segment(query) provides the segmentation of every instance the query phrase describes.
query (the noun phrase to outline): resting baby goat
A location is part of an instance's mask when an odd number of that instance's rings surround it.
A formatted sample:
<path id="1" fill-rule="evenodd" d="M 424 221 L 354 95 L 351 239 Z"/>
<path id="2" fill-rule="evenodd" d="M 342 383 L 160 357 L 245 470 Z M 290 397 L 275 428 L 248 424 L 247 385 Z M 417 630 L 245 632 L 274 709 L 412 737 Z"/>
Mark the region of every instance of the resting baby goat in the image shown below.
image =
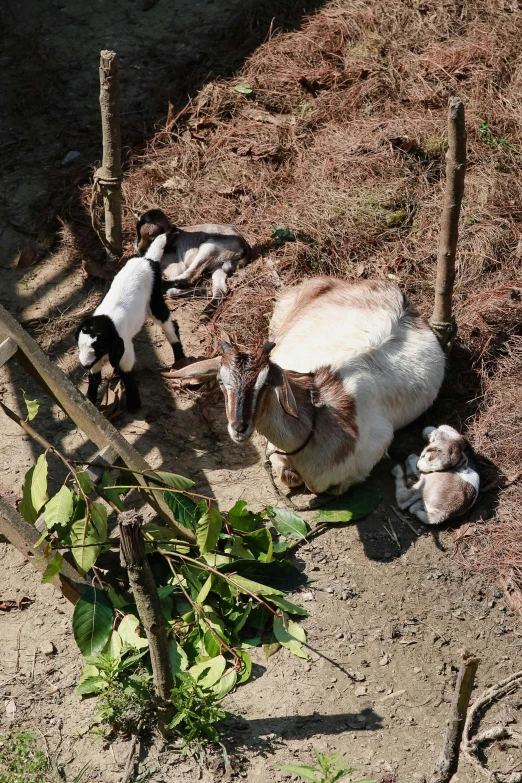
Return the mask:
<path id="1" fill-rule="evenodd" d="M 406 463 L 406 480 L 402 466 L 396 465 L 392 471 L 396 481 L 396 496 L 398 505 L 402 510 L 407 510 L 425 524 L 437 525 L 467 513 L 477 500 L 480 480 L 469 448 L 463 436 L 450 426 L 443 425 L 437 428 L 428 427 L 423 430 L 423 436 L 429 442 L 420 457 L 410 454 Z"/>
<path id="2" fill-rule="evenodd" d="M 385 453 L 392 440 L 394 431 L 414 420 L 431 405 L 438 393 L 444 374 L 444 355 L 437 339 L 422 316 L 415 312 L 395 285 L 382 281 L 352 281 L 318 277 L 283 292 L 277 302 L 270 325 L 274 341 L 251 353 L 224 343 L 222 356 L 189 366 L 175 373 L 176 378 L 208 379 L 217 375 L 225 398 L 229 435 L 238 443 L 249 439 L 255 428 L 268 439 L 280 479 L 286 486 L 295 487 L 304 483 L 314 493 L 342 494 L 353 484 L 363 481 Z"/>
<path id="3" fill-rule="evenodd" d="M 164 234 L 154 240 L 144 258 L 138 257 L 130 259 L 115 277 L 107 294 L 94 313 L 81 324 L 76 333 L 81 366 L 89 369 L 88 399 L 95 405 L 101 378 L 101 369 L 107 357 L 112 367 L 117 369 L 125 389 L 127 408 L 132 410 L 141 407 L 140 395 L 134 372 L 135 354 L 132 340 L 142 328 L 148 316 L 161 326 L 172 346 L 175 361 L 184 358 L 177 322 L 170 319 L 171 315 L 162 295 L 160 261 L 162 257 L 167 238 Z"/>
<path id="4" fill-rule="evenodd" d="M 153 239 L 164 232 L 168 238 L 161 266 L 168 288 L 166 292 L 167 296 L 175 296 L 195 283 L 204 273 L 212 274 L 212 299 L 220 299 L 227 294 L 227 277 L 235 272 L 239 265 L 246 261 L 251 251 L 250 247 L 244 238 L 232 226 L 212 224 L 176 227 L 160 209 L 152 209 L 141 215 L 137 222 L 137 235 L 136 248 L 139 254 L 145 253 Z"/>

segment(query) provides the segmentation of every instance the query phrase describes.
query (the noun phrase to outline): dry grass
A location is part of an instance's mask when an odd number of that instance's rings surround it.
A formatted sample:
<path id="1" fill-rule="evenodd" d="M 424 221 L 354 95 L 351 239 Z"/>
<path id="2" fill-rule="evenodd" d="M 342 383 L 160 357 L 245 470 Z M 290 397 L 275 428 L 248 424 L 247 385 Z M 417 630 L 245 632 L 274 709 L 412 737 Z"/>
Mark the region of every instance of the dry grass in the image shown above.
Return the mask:
<path id="1" fill-rule="evenodd" d="M 235 80 L 208 83 L 168 131 L 158 133 L 145 152 L 132 160 L 124 183 L 126 236 L 133 241 L 133 212 L 159 205 L 179 224 L 209 221 L 234 223 L 252 243 L 267 243 L 276 224 L 292 230 L 297 241 L 277 243 L 233 282 L 234 292 L 213 318 L 212 326 L 247 344 L 266 324 L 278 278 L 285 283 L 316 273 L 396 279 L 426 313 L 431 309 L 438 228 L 442 202 L 447 98 L 456 93 L 464 99 L 468 124 L 469 162 L 462 215 L 456 297 L 460 334 L 446 385 L 438 406 L 438 417 L 463 426 L 476 449 L 494 462 L 508 479 L 522 469 L 522 302 L 517 248 L 522 228 L 521 128 L 522 104 L 521 4 L 515 0 L 466 0 L 456 3 L 398 0 L 392 6 L 383 0 L 333 0 L 308 21 L 300 32 L 273 37 L 254 53 Z M 467 528 L 460 551 L 468 553 L 468 563 L 522 581 L 522 525 L 514 509 L 522 503 L 520 483 L 501 493 L 495 518 Z M 253 90 L 248 96 L 233 89 L 246 84 Z"/>

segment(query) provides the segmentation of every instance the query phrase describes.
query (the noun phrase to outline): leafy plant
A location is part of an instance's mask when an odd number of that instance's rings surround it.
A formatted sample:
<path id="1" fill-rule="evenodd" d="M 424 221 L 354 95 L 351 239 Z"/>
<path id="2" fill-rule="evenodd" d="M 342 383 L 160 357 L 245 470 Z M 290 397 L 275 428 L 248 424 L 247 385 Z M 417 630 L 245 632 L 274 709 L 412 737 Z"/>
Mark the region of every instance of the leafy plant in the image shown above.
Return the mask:
<path id="1" fill-rule="evenodd" d="M 517 147 L 503 138 L 496 135 L 490 127 L 488 121 L 484 121 L 478 128 L 478 132 L 480 137 L 483 142 L 491 146 L 495 146 L 501 149 L 507 150 L 519 155 L 522 154 Z"/>
<path id="2" fill-rule="evenodd" d="M 0 749 L 0 783 L 44 783 L 45 775 L 49 767 L 45 754 L 37 748 L 35 736 L 25 731 L 18 731 L 10 736 L 2 738 L 2 745 Z"/>
<path id="3" fill-rule="evenodd" d="M 335 783 L 343 778 L 354 773 L 357 769 L 343 766 L 340 762 L 344 754 L 342 753 L 331 755 L 322 754 L 314 749 L 314 754 L 317 761 L 316 766 L 286 765 L 278 765 L 279 769 L 289 772 L 300 777 L 304 780 L 314 783 Z M 376 781 L 362 780 L 352 782 L 355 783 L 374 783 Z"/>
<path id="4" fill-rule="evenodd" d="M 282 244 L 286 242 L 292 242 L 296 241 L 296 237 L 295 233 L 286 227 L 281 225 L 273 225 L 272 230 L 271 237 L 279 243 Z"/>
<path id="5" fill-rule="evenodd" d="M 183 674 L 178 674 L 175 687 L 172 691 L 172 702 L 176 710 L 176 714 L 168 727 L 181 737 L 185 751 L 191 745 L 201 746 L 213 742 L 219 742 L 220 736 L 217 725 L 221 721 L 230 715 L 222 709 L 219 698 L 213 690 L 204 687 L 190 676 Z"/>
<path id="6" fill-rule="evenodd" d="M 63 567 L 63 551 L 70 551 L 81 574 L 93 574 L 93 584 L 76 604 L 73 616 L 73 634 L 86 663 L 76 691 L 81 696 L 95 695 L 101 700 L 97 721 L 118 731 L 132 731 L 150 720 L 155 711 L 148 644 L 132 595 L 116 591 L 114 584 L 103 582 L 103 571 L 94 568 L 101 553 L 110 548 L 108 537 L 108 505 L 117 513 L 125 508 L 122 497 L 131 489 L 162 495 L 178 524 L 194 533 L 195 545 L 180 540 L 177 530 L 151 522 L 142 527 L 148 553 L 155 556 L 151 561 L 163 612 L 172 668 L 177 684 L 171 695 L 176 711 L 172 725 L 188 742 L 216 741 L 217 725 L 223 714 L 220 702 L 233 688 L 249 681 L 252 669 L 249 649 L 262 645 L 267 659 L 283 647 L 306 660 L 306 633 L 298 621 L 308 613 L 287 596 L 307 583 L 307 577 L 285 558 L 286 552 L 308 537 L 310 530 L 305 521 L 294 512 L 269 505 L 256 512 L 249 510 L 245 501 L 238 501 L 226 512 L 221 512 L 213 500 L 194 493 L 194 482 L 180 475 L 162 471 L 139 473 L 143 488 L 131 471 L 108 466 L 96 488 L 84 465 L 70 462 L 50 445 L 26 476 L 19 510 L 31 524 L 44 510 L 47 531 L 42 537 L 49 560 L 42 579 L 46 582 L 55 578 Z M 359 490 L 339 500 L 318 518 L 320 526 L 359 518 L 373 509 L 380 498 Z M 70 472 L 57 492 L 48 499 L 48 454 L 58 457 Z"/>

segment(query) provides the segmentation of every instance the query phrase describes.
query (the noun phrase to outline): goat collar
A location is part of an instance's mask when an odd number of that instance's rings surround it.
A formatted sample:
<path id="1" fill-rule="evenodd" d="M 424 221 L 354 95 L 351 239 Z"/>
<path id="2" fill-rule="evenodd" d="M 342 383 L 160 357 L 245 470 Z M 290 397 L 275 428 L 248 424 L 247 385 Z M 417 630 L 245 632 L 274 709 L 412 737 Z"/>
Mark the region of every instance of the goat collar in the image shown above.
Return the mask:
<path id="1" fill-rule="evenodd" d="M 315 432 L 315 428 L 317 413 L 317 408 L 324 407 L 324 403 L 315 400 L 314 397 L 316 390 L 314 387 L 310 392 L 310 398 L 313 406 L 312 421 L 311 428 L 309 433 L 303 444 L 296 449 L 290 452 L 286 452 L 279 450 L 277 450 L 271 453 L 286 456 L 290 456 L 298 454 L 305 449 L 310 442 Z"/>

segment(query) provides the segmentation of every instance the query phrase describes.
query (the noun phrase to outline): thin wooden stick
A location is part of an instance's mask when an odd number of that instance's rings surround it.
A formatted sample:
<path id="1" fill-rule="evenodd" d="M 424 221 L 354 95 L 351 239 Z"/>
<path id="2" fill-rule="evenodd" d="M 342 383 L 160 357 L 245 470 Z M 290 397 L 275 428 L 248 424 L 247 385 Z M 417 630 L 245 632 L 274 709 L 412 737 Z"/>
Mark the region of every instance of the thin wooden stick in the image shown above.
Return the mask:
<path id="1" fill-rule="evenodd" d="M 141 530 L 142 518 L 134 511 L 120 513 L 119 522 L 121 549 L 128 573 L 129 579 L 139 616 L 145 630 L 149 644 L 155 690 L 158 701 L 158 727 L 163 736 L 170 735 L 165 725 L 172 719 L 174 709 L 170 699 L 174 683 L 163 614 L 157 589 L 145 551 L 145 544 Z"/>
<path id="2" fill-rule="evenodd" d="M 467 711 L 477 669 L 480 660 L 466 652 L 462 664 L 459 670 L 453 698 L 447 723 L 447 727 L 442 749 L 434 771 L 428 783 L 448 783 L 457 771 L 460 747 L 464 729 Z"/>
<path id="3" fill-rule="evenodd" d="M 103 138 L 103 158 L 101 167 L 94 175 L 94 188 L 98 189 L 103 198 L 105 218 L 105 240 L 104 245 L 110 254 L 118 258 L 122 255 L 121 183 L 120 99 L 118 60 L 117 53 L 103 49 L 100 53 L 100 102 Z M 93 223 L 100 237 L 94 218 L 95 210 L 92 209 Z"/>
<path id="4" fill-rule="evenodd" d="M 448 110 L 448 151 L 446 155 L 446 185 L 437 260 L 437 270 L 434 308 L 430 325 L 444 347 L 448 346 L 456 332 L 456 325 L 452 313 L 452 300 L 455 275 L 455 263 L 459 218 L 464 187 L 466 164 L 466 134 L 464 106 L 460 97 L 450 98 Z"/>

